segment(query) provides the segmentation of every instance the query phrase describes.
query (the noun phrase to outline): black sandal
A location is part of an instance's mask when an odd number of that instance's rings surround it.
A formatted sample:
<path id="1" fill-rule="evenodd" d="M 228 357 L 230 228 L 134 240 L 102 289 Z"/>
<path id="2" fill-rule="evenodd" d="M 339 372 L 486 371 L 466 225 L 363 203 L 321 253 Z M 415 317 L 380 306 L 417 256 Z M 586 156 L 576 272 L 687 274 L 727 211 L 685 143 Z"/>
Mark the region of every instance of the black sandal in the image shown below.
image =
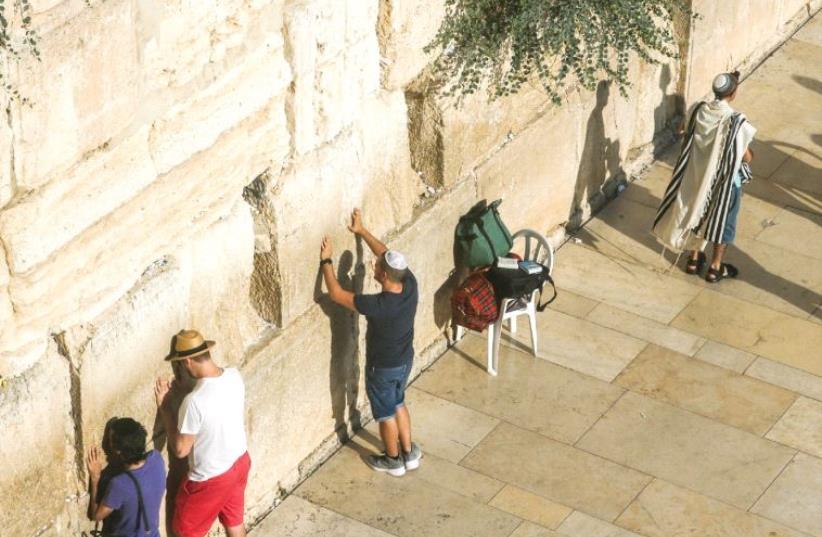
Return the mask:
<path id="1" fill-rule="evenodd" d="M 706 257 L 704 252 L 699 252 L 696 260 L 689 258 L 686 265 L 685 272 L 688 274 L 695 274 L 700 273 L 706 261 Z"/>
<path id="2" fill-rule="evenodd" d="M 725 278 L 736 278 L 740 271 L 734 266 L 730 264 L 722 263 L 719 269 L 709 268 L 705 278 L 708 283 L 715 283 Z"/>

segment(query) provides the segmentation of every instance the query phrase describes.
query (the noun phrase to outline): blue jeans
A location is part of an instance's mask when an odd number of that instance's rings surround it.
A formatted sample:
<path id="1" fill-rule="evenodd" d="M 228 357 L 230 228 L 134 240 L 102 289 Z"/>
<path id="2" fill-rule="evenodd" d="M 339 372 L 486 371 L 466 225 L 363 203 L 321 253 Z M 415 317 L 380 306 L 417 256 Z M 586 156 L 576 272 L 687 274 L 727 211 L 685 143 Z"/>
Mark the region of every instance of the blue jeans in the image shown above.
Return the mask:
<path id="1" fill-rule="evenodd" d="M 411 368 L 411 363 L 402 366 L 387 368 L 379 368 L 371 366 L 366 366 L 366 391 L 371 407 L 373 417 L 378 423 L 395 417 L 397 409 L 404 406 L 405 389 Z"/>
<path id="2" fill-rule="evenodd" d="M 728 244 L 733 243 L 735 237 L 737 221 L 741 203 L 742 189 L 734 184 L 732 187 L 730 206 L 724 228 L 723 229 L 721 244 Z"/>

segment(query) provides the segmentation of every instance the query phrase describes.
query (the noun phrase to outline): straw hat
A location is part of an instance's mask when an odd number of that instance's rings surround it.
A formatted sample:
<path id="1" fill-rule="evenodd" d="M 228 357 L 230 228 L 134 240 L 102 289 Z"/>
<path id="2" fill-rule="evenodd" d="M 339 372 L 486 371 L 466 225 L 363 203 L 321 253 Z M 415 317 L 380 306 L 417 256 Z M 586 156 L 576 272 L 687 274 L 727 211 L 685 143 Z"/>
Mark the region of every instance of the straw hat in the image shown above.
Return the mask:
<path id="1" fill-rule="evenodd" d="M 174 338 L 173 351 L 164 359 L 167 361 L 181 360 L 186 358 L 190 358 L 201 355 L 207 352 L 217 344 L 213 341 L 206 341 L 200 333 L 195 330 L 181 330 Z"/>

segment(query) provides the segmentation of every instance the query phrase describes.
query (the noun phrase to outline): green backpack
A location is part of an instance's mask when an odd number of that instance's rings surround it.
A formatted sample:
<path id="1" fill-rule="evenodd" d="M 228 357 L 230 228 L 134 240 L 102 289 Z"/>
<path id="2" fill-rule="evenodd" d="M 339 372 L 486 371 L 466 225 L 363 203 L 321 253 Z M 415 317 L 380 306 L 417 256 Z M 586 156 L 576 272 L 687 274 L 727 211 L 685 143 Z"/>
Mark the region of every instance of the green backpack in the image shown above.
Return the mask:
<path id="1" fill-rule="evenodd" d="M 468 213 L 461 217 L 455 231 L 455 253 L 457 262 L 469 268 L 473 268 L 493 264 L 497 257 L 506 255 L 510 250 L 513 244 L 511 234 L 500 217 L 498 207 L 502 200 L 497 200 L 489 204 L 484 200 L 472 208 Z"/>

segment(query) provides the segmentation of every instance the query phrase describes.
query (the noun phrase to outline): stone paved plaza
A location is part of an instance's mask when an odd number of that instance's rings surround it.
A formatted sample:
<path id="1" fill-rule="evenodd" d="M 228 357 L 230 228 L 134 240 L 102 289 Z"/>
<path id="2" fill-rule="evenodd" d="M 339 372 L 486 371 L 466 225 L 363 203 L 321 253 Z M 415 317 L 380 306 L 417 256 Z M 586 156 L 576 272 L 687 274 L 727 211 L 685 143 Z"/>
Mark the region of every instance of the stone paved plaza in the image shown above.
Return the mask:
<path id="1" fill-rule="evenodd" d="M 373 422 L 321 467 L 251 532 L 257 537 L 326 535 L 330 536 L 647 537 L 779 537 L 822 536 L 822 158 L 822 17 L 815 17 L 742 84 L 736 104 L 758 129 L 754 164 L 755 180 L 745 188 L 737 242 L 726 258 L 741 269 L 740 279 L 711 284 L 670 266 L 674 255 L 663 256 L 648 230 L 677 154 L 671 151 L 592 220 L 576 238 L 557 250 L 555 274 L 561 296 L 539 319 L 540 356 L 532 357 L 525 322 L 515 336 L 504 335 L 498 378 L 485 374 L 485 336 L 468 335 L 417 378 L 408 391 L 415 438 L 426 454 L 420 469 L 399 479 L 372 472 L 361 459 L 380 445 Z"/>

